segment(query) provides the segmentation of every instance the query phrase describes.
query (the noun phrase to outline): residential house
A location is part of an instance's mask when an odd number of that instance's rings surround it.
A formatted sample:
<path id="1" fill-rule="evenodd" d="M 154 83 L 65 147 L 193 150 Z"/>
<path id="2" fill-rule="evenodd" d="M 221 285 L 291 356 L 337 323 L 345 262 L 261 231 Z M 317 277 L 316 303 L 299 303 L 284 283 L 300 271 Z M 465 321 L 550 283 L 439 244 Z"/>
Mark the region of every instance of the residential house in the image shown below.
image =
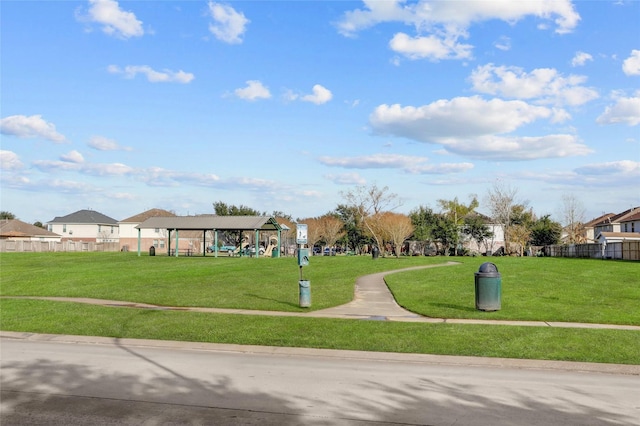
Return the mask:
<path id="1" fill-rule="evenodd" d="M 62 241 L 109 243 L 118 242 L 119 238 L 119 228 L 116 220 L 101 213 L 88 209 L 78 211 L 62 217 L 56 217 L 47 224 L 48 230 L 62 236 Z"/>
<path id="2" fill-rule="evenodd" d="M 604 223 L 616 214 L 612 213 L 608 213 L 600 216 L 584 224 L 583 226 L 585 234 L 584 236 L 587 243 L 592 243 L 597 242 L 596 240 L 595 227 L 599 224 Z"/>
<path id="3" fill-rule="evenodd" d="M 628 232 L 632 233 L 636 232 L 640 232 L 640 208 L 635 208 L 627 215 L 621 218 L 620 217 L 621 232 Z"/>
<path id="4" fill-rule="evenodd" d="M 640 207 L 635 207 L 605 218 L 594 226 L 594 234 L 597 240 L 598 233 L 607 232 L 635 232 L 631 230 L 631 226 L 635 227 L 636 231 L 640 231 L 637 227 L 639 220 Z M 623 224 L 627 224 L 627 230 L 624 229 Z"/>
<path id="5" fill-rule="evenodd" d="M 464 248 L 468 249 L 474 252 L 491 255 L 505 245 L 503 229 L 501 225 L 489 217 L 481 213 L 475 212 L 469 214 L 472 216 L 479 216 L 487 227 L 491 231 L 493 235 L 485 240 L 480 244 L 469 236 L 466 236 L 462 243 Z"/>
<path id="6" fill-rule="evenodd" d="M 0 239 L 4 240 L 19 241 L 59 242 L 61 241 L 61 236 L 44 228 L 26 223 L 16 219 L 4 219 L 0 221 Z"/>
<path id="7" fill-rule="evenodd" d="M 154 208 L 125 219 L 119 222 L 120 248 L 121 251 L 137 251 L 138 247 L 138 233 L 140 230 L 140 240 L 141 250 L 148 250 L 152 245 L 157 252 L 162 252 L 166 253 L 168 233 L 166 229 L 154 228 L 156 229 L 136 229 L 137 226 L 152 217 L 175 217 L 175 214 L 166 210 Z"/>

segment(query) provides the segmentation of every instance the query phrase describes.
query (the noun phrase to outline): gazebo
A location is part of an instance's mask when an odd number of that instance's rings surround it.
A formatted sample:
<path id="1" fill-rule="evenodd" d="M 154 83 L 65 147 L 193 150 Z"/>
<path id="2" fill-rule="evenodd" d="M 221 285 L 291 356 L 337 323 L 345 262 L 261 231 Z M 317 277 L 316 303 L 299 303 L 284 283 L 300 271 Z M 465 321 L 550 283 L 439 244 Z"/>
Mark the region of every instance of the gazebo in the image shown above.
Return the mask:
<path id="1" fill-rule="evenodd" d="M 263 216 L 226 216 L 204 215 L 197 216 L 153 217 L 149 218 L 135 227 L 138 231 L 138 256 L 141 256 L 141 229 L 166 229 L 168 232 L 168 253 L 171 253 L 171 233 L 175 232 L 175 246 L 174 255 L 178 257 L 179 237 L 179 231 L 203 231 L 203 241 L 205 239 L 207 231 L 213 231 L 214 239 L 214 247 L 218 247 L 218 230 L 229 231 L 251 231 L 255 233 L 256 249 L 256 257 L 259 257 L 259 252 L 258 243 L 261 231 L 277 231 L 277 247 L 281 247 L 281 234 L 282 228 L 273 217 Z M 203 251 L 202 256 L 206 256 L 206 247 L 203 247 Z M 276 257 L 280 257 L 280 251 L 278 248 Z M 217 256 L 217 249 L 214 254 Z"/>

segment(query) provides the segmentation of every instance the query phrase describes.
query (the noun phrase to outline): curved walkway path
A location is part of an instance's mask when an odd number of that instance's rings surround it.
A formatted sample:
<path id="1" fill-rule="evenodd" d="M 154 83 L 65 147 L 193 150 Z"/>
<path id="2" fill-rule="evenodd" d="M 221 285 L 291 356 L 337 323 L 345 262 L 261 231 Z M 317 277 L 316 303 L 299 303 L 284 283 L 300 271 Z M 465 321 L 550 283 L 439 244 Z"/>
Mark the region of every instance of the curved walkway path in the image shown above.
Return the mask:
<path id="1" fill-rule="evenodd" d="M 533 326 L 571 328 L 589 328 L 631 330 L 640 331 L 640 326 L 626 325 L 533 321 L 492 320 L 470 319 L 451 319 L 426 317 L 407 310 L 398 305 L 384 281 L 385 275 L 413 270 L 449 266 L 457 264 L 456 262 L 448 262 L 444 264 L 413 267 L 367 275 L 357 279 L 355 286 L 355 292 L 353 301 L 343 305 L 316 311 L 304 312 L 290 312 L 194 307 L 168 307 L 141 303 L 87 298 L 45 297 L 15 297 L 22 298 L 82 303 L 113 307 L 124 307 L 144 309 L 173 310 L 196 312 L 253 315 L 285 316 L 355 319 L 370 320 L 434 323 Z"/>

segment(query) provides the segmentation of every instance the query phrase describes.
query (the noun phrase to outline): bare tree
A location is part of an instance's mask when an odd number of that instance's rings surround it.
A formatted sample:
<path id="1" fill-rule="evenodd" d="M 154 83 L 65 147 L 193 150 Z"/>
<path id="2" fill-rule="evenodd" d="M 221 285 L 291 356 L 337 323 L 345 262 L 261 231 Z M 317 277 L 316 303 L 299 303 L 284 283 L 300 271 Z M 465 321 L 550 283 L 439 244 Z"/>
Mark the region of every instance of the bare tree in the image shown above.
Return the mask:
<path id="1" fill-rule="evenodd" d="M 364 231 L 370 235 L 375 241 L 379 248 L 383 249 L 383 240 L 378 222 L 380 213 L 393 210 L 401 205 L 398 195 L 394 193 L 390 193 L 387 186 L 380 188 L 374 183 L 370 186 L 358 186 L 353 190 L 342 194 L 348 205 L 355 208 L 358 216 L 356 222 L 360 223 L 364 226 Z"/>
<path id="2" fill-rule="evenodd" d="M 381 233 L 384 237 L 385 240 L 392 244 L 395 256 L 399 257 L 405 240 L 413 233 L 414 227 L 410 218 L 404 214 L 389 212 L 380 213 L 380 220 L 378 221 L 381 228 Z"/>
<path id="3" fill-rule="evenodd" d="M 513 210 L 513 207 L 516 203 L 517 189 L 513 188 L 501 182 L 496 182 L 487 194 L 487 203 L 491 212 L 492 218 L 502 229 L 505 241 L 505 252 L 509 254 L 509 229 L 511 225 L 511 218 Z"/>
<path id="4" fill-rule="evenodd" d="M 527 226 L 520 224 L 516 224 L 509 227 L 509 240 L 517 246 L 518 254 L 523 257 L 525 247 L 530 239 L 531 232 Z"/>
<path id="5" fill-rule="evenodd" d="M 340 219 L 333 215 L 328 214 L 323 216 L 319 219 L 321 236 L 325 243 L 329 247 L 333 247 L 338 239 L 345 235 L 344 226 L 344 222 Z"/>
<path id="6" fill-rule="evenodd" d="M 564 194 L 562 198 L 562 217 L 564 229 L 567 235 L 566 242 L 570 244 L 583 243 L 586 239 L 584 224 L 585 218 L 585 209 L 583 204 L 572 194 Z"/>

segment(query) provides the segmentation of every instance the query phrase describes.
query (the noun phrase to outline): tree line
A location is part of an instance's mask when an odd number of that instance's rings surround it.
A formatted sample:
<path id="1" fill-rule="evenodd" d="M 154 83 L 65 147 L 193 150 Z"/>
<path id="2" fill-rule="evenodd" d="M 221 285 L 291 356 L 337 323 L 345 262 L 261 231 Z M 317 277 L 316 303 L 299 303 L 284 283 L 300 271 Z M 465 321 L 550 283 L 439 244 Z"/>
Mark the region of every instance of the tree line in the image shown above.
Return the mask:
<path id="1" fill-rule="evenodd" d="M 344 202 L 322 216 L 293 219 L 282 212 L 273 212 L 272 216 L 293 230 L 297 222 L 306 224 L 309 247 L 338 248 L 358 254 L 370 252 L 375 246 L 382 254 L 395 256 L 431 253 L 446 255 L 460 255 L 469 254 L 463 243 L 470 240 L 474 241 L 477 247 L 490 251 L 495 237 L 493 229 L 500 228 L 504 237 L 504 254 L 523 254 L 527 247 L 559 244 L 564 228 L 548 214 L 538 217 L 525 201 L 518 199 L 517 190 L 497 182 L 488 192 L 485 199 L 491 218 L 481 214 L 476 210 L 481 206 L 477 196 L 471 195 L 466 203 L 457 198 L 437 200 L 437 211 L 424 204 L 406 214 L 394 212 L 402 203 L 397 194 L 391 192 L 387 186 L 380 187 L 376 184 L 360 186 L 341 194 Z M 579 204 L 571 195 L 564 198 L 566 216 L 571 217 L 568 237 L 577 243 L 581 234 L 582 218 Z M 245 206 L 229 206 L 222 202 L 213 204 L 217 215 L 236 214 L 267 215 Z M 406 241 L 413 241 L 412 247 L 407 247 Z"/>

